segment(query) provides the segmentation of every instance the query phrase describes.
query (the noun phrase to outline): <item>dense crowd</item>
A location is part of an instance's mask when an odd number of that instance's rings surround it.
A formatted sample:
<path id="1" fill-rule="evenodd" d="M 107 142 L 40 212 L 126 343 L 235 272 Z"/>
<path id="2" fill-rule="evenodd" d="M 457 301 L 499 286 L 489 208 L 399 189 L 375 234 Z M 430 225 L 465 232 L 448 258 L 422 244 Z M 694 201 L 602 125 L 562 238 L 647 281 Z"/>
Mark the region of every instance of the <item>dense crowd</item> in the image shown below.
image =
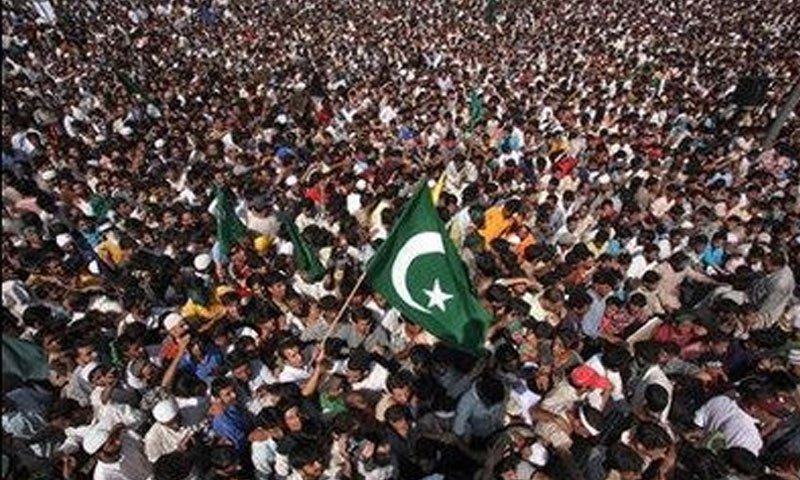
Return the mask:
<path id="1" fill-rule="evenodd" d="M 33 342 L 45 352 L 47 379 L 3 380 L 3 478 L 343 480 L 569 479 L 788 480 L 800 475 L 800 305 L 796 280 L 800 266 L 800 116 L 791 112 L 773 146 L 763 141 L 800 74 L 800 8 L 795 0 L 542 0 L 314 0 L 228 0 L 52 1 L 52 14 L 40 3 L 2 0 L 3 338 Z M 482 353 L 466 354 L 410 321 L 359 278 L 421 179 L 441 191 L 435 204 L 481 302 L 493 318 Z M 228 253 L 217 239 L 215 193 L 226 188 L 249 234 Z M 317 283 L 298 267 L 283 217 L 292 219 L 327 271 Z M 765 98 L 753 100 L 737 86 L 743 76 L 769 79 Z"/>

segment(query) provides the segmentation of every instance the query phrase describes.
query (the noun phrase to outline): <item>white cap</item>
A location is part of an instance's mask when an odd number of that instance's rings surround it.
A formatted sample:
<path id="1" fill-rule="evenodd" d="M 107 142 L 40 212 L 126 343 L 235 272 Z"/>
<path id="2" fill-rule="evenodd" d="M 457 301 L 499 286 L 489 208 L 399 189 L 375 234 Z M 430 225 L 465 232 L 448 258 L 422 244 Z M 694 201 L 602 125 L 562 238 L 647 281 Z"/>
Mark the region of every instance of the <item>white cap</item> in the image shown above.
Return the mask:
<path id="1" fill-rule="evenodd" d="M 212 257 L 208 254 L 204 253 L 204 254 L 197 255 L 194 259 L 193 264 L 196 270 L 203 271 L 207 269 L 212 262 Z"/>
<path id="2" fill-rule="evenodd" d="M 158 138 L 154 143 L 154 147 L 157 149 L 161 149 L 165 144 L 166 143 L 164 139 Z"/>
<path id="3" fill-rule="evenodd" d="M 56 178 L 57 174 L 56 171 L 51 169 L 52 170 L 47 170 L 41 173 L 41 178 L 46 181 L 50 181 Z"/>
<path id="4" fill-rule="evenodd" d="M 90 375 L 95 368 L 99 365 L 97 362 L 93 361 L 83 367 L 80 372 L 80 376 L 84 381 L 89 382 L 89 379 Z"/>
<path id="5" fill-rule="evenodd" d="M 166 399 L 159 402 L 154 406 L 152 411 L 154 419 L 161 423 L 167 423 L 175 419 L 178 414 L 178 406 L 174 399 Z"/>
<path id="6" fill-rule="evenodd" d="M 599 184 L 604 185 L 609 184 L 611 180 L 610 176 L 607 174 L 602 174 L 597 179 Z"/>
<path id="7" fill-rule="evenodd" d="M 55 240 L 58 247 L 63 247 L 69 244 L 72 240 L 71 235 L 67 233 L 56 235 Z"/>
<path id="8" fill-rule="evenodd" d="M 181 315 L 173 312 L 169 314 L 164 318 L 163 323 L 165 329 L 171 330 L 179 325 L 184 321 Z"/>
<path id="9" fill-rule="evenodd" d="M 355 186 L 357 190 L 362 191 L 366 189 L 367 185 L 366 181 L 364 179 L 360 179 L 356 182 Z"/>
<path id="10" fill-rule="evenodd" d="M 88 268 L 89 272 L 93 274 L 94 275 L 99 275 L 100 273 L 100 269 L 97 260 L 93 260 L 93 261 L 89 263 Z"/>
<path id="11" fill-rule="evenodd" d="M 277 123 L 282 125 L 287 123 L 288 119 L 286 115 L 284 114 L 279 114 L 276 118 L 276 123 Z"/>
<path id="12" fill-rule="evenodd" d="M 89 455 L 93 455 L 99 451 L 111 436 L 111 431 L 106 425 L 98 424 L 88 430 L 87 434 L 84 437 L 82 443 L 83 448 Z"/>
<path id="13" fill-rule="evenodd" d="M 547 450 L 541 443 L 537 442 L 531 445 L 531 453 L 527 460 L 537 467 L 543 467 L 547 464 L 549 459 L 549 455 Z"/>
<path id="14" fill-rule="evenodd" d="M 289 187 L 291 187 L 297 184 L 298 182 L 298 180 L 296 176 L 295 175 L 291 175 L 286 179 L 285 184 Z"/>

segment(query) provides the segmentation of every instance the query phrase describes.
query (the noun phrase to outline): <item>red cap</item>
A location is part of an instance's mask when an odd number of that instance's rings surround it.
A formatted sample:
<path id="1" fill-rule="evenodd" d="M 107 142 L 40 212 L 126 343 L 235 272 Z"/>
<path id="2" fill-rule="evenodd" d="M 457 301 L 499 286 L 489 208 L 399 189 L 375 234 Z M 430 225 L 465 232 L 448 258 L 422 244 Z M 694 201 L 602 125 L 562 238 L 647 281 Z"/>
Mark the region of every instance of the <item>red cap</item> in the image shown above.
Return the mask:
<path id="1" fill-rule="evenodd" d="M 589 366 L 585 365 L 580 365 L 571 372 L 570 377 L 571 383 L 575 386 L 580 388 L 601 389 L 608 389 L 612 388 L 610 381 L 605 377 L 599 374 Z"/>

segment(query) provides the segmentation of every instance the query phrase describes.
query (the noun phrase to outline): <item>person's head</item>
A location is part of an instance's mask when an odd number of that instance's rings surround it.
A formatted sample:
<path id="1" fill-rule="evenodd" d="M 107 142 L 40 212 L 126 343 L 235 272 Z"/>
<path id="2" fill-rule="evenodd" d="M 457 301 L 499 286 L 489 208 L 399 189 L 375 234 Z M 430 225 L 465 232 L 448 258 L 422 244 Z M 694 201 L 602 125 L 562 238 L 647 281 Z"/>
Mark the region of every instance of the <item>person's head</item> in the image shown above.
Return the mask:
<path id="1" fill-rule="evenodd" d="M 350 351 L 350 356 L 346 363 L 347 368 L 346 372 L 346 376 L 349 382 L 354 383 L 358 382 L 366 378 L 372 368 L 372 357 L 368 352 L 360 348 Z"/>
<path id="2" fill-rule="evenodd" d="M 654 416 L 660 416 L 664 410 L 668 408 L 670 399 L 668 391 L 662 386 L 658 384 L 649 384 L 645 390 L 645 406 L 646 412 Z"/>
<path id="3" fill-rule="evenodd" d="M 594 289 L 601 297 L 605 297 L 613 292 L 617 283 L 617 276 L 610 270 L 599 270 L 592 276 L 593 285 Z"/>
<path id="4" fill-rule="evenodd" d="M 490 407 L 503 401 L 506 393 L 505 388 L 502 382 L 490 373 L 485 373 L 475 382 L 475 389 L 478 397 L 485 406 Z"/>
<path id="5" fill-rule="evenodd" d="M 757 456 L 749 450 L 741 447 L 730 447 L 721 452 L 721 457 L 726 464 L 738 473 L 746 475 L 755 476 L 764 473 L 764 466 Z"/>
<path id="6" fill-rule="evenodd" d="M 315 444 L 308 444 L 300 443 L 293 448 L 289 454 L 289 461 L 291 466 L 300 476 L 304 480 L 314 480 L 320 478 L 323 472 L 323 467 L 321 460 L 324 456 Z"/>
<path id="7" fill-rule="evenodd" d="M 83 439 L 83 448 L 89 455 L 93 455 L 99 462 L 106 463 L 114 463 L 120 459 L 122 446 L 121 441 L 121 436 L 124 430 L 123 426 L 110 427 L 103 424 L 98 424 L 90 428 Z"/>
<path id="8" fill-rule="evenodd" d="M 265 276 L 264 281 L 265 286 L 271 298 L 275 300 L 281 301 L 285 298 L 287 289 L 284 277 L 280 273 L 272 272 Z"/>
<path id="9" fill-rule="evenodd" d="M 384 416 L 387 424 L 399 435 L 404 438 L 407 437 L 410 430 L 411 422 L 411 417 L 406 406 L 396 404 L 389 407 L 386 411 Z"/>
<path id="10" fill-rule="evenodd" d="M 634 436 L 635 439 L 634 444 L 635 449 L 642 454 L 652 457 L 657 457 L 662 456 L 664 452 L 668 449 L 673 442 L 666 430 L 654 422 L 642 422 L 636 428 Z"/>
<path id="11" fill-rule="evenodd" d="M 213 380 L 211 387 L 212 395 L 216 398 L 226 407 L 235 404 L 237 399 L 236 389 L 232 379 L 224 377 L 218 377 Z"/>
<path id="12" fill-rule="evenodd" d="M 288 432 L 295 433 L 300 432 L 303 427 L 303 416 L 299 405 L 294 403 L 288 403 L 283 406 L 283 423 Z"/>
<path id="13" fill-rule="evenodd" d="M 363 336 L 368 334 L 372 326 L 373 320 L 370 311 L 364 307 L 360 307 L 358 308 L 354 308 L 351 312 L 351 321 L 357 333 Z"/>
<path id="14" fill-rule="evenodd" d="M 248 355 L 240 351 L 234 351 L 228 356 L 227 361 L 232 376 L 239 381 L 244 382 L 248 382 L 252 375 L 252 370 L 250 364 L 250 359 Z"/>
<path id="15" fill-rule="evenodd" d="M 153 465 L 153 480 L 188 480 L 193 477 L 194 462 L 189 452 L 180 451 L 176 451 L 160 456 Z"/>
<path id="16" fill-rule="evenodd" d="M 605 465 L 608 470 L 613 470 L 617 472 L 623 480 L 632 480 L 640 478 L 643 465 L 643 460 L 639 454 L 632 448 L 622 443 L 615 443 L 608 448 L 605 461 Z"/>
<path id="17" fill-rule="evenodd" d="M 574 312 L 576 315 L 581 316 L 587 313 L 592 303 L 592 297 L 583 289 L 577 289 L 570 293 L 566 303 L 567 308 Z"/>
<path id="18" fill-rule="evenodd" d="M 87 365 L 96 360 L 98 356 L 93 340 L 88 339 L 84 339 L 78 341 L 74 349 L 74 357 L 77 364 L 83 366 Z"/>
<path id="19" fill-rule="evenodd" d="M 778 251 L 771 251 L 766 257 L 764 268 L 767 273 L 772 273 L 779 270 L 785 266 L 786 266 L 786 256 L 782 252 Z"/>
<path id="20" fill-rule="evenodd" d="M 295 368 L 302 368 L 304 364 L 303 356 L 300 350 L 300 346 L 296 341 L 289 339 L 280 346 L 279 350 L 282 360 L 287 364 Z"/>
<path id="21" fill-rule="evenodd" d="M 647 304 L 647 299 L 645 295 L 639 292 L 636 292 L 630 296 L 627 305 L 628 310 L 632 315 L 639 316 L 644 314 Z"/>
<path id="22" fill-rule="evenodd" d="M 577 410 L 577 414 L 573 419 L 573 426 L 575 433 L 581 436 L 589 438 L 599 436 L 604 427 L 604 418 L 602 412 L 587 404 L 581 404 Z"/>
<path id="23" fill-rule="evenodd" d="M 208 460 L 211 471 L 215 478 L 225 479 L 230 478 L 237 478 L 242 469 L 241 460 L 240 456 L 232 446 L 225 445 L 213 446 L 208 454 Z"/>
<path id="24" fill-rule="evenodd" d="M 413 374 L 407 370 L 401 370 L 391 374 L 387 379 L 386 384 L 387 389 L 390 393 L 393 401 L 397 404 L 407 406 L 411 400 L 413 394 L 412 387 L 414 379 Z"/>

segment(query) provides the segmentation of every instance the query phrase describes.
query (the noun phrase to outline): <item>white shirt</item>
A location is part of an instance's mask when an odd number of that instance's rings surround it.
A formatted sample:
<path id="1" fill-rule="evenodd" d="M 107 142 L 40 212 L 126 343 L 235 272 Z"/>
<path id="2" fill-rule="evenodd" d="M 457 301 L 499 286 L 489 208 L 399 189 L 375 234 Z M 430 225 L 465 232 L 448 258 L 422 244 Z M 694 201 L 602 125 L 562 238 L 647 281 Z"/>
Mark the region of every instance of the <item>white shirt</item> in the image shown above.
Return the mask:
<path id="1" fill-rule="evenodd" d="M 162 456 L 173 452 L 177 450 L 180 444 L 191 433 L 186 427 L 175 430 L 159 422 L 155 422 L 145 435 L 144 440 L 144 451 L 149 461 L 154 463 Z"/>
<path id="2" fill-rule="evenodd" d="M 668 403 L 666 408 L 659 416 L 660 420 L 665 423 L 667 422 L 672 403 L 673 391 L 673 385 L 659 365 L 654 365 L 647 369 L 639 383 L 636 386 L 632 400 L 633 406 L 643 406 L 645 403 L 645 393 L 648 386 L 655 384 L 662 386 L 668 393 Z"/>
<path id="3" fill-rule="evenodd" d="M 352 384 L 352 391 L 362 390 L 383 391 L 386 387 L 386 381 L 390 373 L 382 366 L 376 363 L 375 363 L 367 377 L 360 381 Z"/>
<path id="4" fill-rule="evenodd" d="M 265 441 L 251 442 L 251 456 L 255 471 L 255 480 L 271 480 L 274 470 L 274 466 L 277 455 L 277 444 L 272 438 Z"/>
<path id="5" fill-rule="evenodd" d="M 304 381 L 309 378 L 311 373 L 307 367 L 301 368 L 294 367 L 288 364 L 283 367 L 280 373 L 278 379 L 280 383 L 296 382 L 300 382 Z"/>
<path id="6" fill-rule="evenodd" d="M 143 453 L 141 440 L 132 432 L 126 431 L 121 434 L 121 451 L 119 460 L 112 463 L 106 463 L 99 461 L 95 467 L 93 476 L 94 480 L 132 480 L 137 479 L 147 480 L 152 474 L 151 465 Z"/>
<path id="7" fill-rule="evenodd" d="M 726 448 L 737 447 L 745 448 L 758 457 L 763 446 L 763 442 L 757 424 L 757 420 L 740 408 L 736 402 L 728 397 L 721 395 L 711 399 L 695 413 L 694 423 L 699 427 L 703 428 L 706 433 L 721 432 L 725 439 Z"/>
<path id="8" fill-rule="evenodd" d="M 607 370 L 603 365 L 601 361 L 602 354 L 596 354 L 587 361 L 586 365 L 590 367 L 599 374 L 607 378 L 612 385 L 611 399 L 616 400 L 620 400 L 624 398 L 624 393 L 623 384 L 621 376 L 618 372 Z M 591 406 L 602 411 L 604 406 L 602 403 L 602 390 L 596 389 L 589 393 L 588 399 Z"/>

